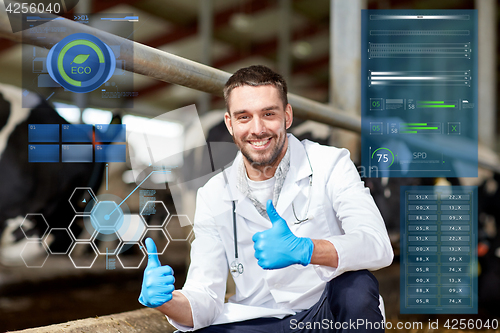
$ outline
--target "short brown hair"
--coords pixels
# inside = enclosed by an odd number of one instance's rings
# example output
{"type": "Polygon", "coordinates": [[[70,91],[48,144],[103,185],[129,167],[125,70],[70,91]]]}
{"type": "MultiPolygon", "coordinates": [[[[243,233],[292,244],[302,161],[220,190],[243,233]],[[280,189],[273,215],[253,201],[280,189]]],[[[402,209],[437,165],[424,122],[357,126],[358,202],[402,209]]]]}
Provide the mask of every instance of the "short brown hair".
{"type": "Polygon", "coordinates": [[[229,111],[229,106],[228,101],[230,93],[234,88],[247,85],[257,87],[255,86],[273,85],[277,90],[285,108],[288,103],[287,96],[287,84],[283,77],[266,66],[260,65],[255,65],[244,68],[241,68],[232,75],[226,83],[223,90],[228,113],[229,111]]]}

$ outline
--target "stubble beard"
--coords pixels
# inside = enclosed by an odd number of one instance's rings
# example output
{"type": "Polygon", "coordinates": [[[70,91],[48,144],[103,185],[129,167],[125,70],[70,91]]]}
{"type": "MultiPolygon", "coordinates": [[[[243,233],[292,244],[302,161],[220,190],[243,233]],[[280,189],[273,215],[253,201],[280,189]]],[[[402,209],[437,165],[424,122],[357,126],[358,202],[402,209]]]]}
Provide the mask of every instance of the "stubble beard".
{"type": "MultiPolygon", "coordinates": [[[[259,168],[270,166],[273,166],[283,149],[285,144],[285,139],[286,133],[284,134],[280,143],[279,141],[274,147],[271,153],[271,156],[266,160],[256,161],[251,155],[247,148],[243,144],[240,146],[233,136],[233,140],[238,147],[245,158],[249,161],[252,166],[259,168]]],[[[270,135],[263,135],[260,137],[251,138],[256,140],[268,137],[270,135]]],[[[277,135],[273,135],[270,140],[272,140],[278,137],[277,135]]],[[[246,141],[246,139],[242,141],[246,141]]]]}

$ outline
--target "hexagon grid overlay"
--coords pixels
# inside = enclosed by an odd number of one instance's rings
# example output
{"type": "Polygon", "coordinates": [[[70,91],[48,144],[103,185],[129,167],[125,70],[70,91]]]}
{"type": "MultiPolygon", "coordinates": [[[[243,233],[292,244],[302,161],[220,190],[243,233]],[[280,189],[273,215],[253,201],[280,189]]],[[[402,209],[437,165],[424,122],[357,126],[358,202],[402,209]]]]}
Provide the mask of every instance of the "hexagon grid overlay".
{"type": "Polygon", "coordinates": [[[141,217],[143,218],[145,222],[148,227],[163,227],[168,219],[170,215],[170,213],[166,207],[163,201],[147,201],[140,213],[141,217]]]}
{"type": "Polygon", "coordinates": [[[144,248],[147,254],[156,254],[163,255],[170,241],[165,232],[163,229],[148,229],[144,235],[143,236],[141,242],[141,244],[144,248]],[[157,252],[155,253],[149,253],[145,245],[145,239],[149,237],[153,239],[155,243],[157,248],[157,252]]]}
{"type": "Polygon", "coordinates": [[[29,240],[41,240],[45,235],[49,229],[49,226],[43,215],[39,213],[27,213],[20,227],[25,237],[29,240]],[[39,230],[43,231],[41,235],[37,234],[39,230]]]}
{"type": "Polygon", "coordinates": [[[44,242],[48,249],[51,254],[67,254],[69,250],[73,244],[73,239],[69,232],[66,228],[52,228],[47,235],[44,240],[44,242]],[[58,240],[55,243],[54,240],[58,240]]]}
{"type": "Polygon", "coordinates": [[[116,255],[121,245],[122,241],[119,236],[117,231],[114,231],[108,234],[106,229],[106,233],[98,233],[92,241],[94,245],[97,250],[98,254],[103,255],[116,255]]]}
{"type": "Polygon", "coordinates": [[[75,268],[80,269],[90,269],[94,263],[98,256],[98,254],[92,243],[88,242],[76,242],[72,248],[68,256],[72,262],[75,268]],[[90,246],[93,252],[89,255],[84,254],[86,250],[90,246]]]}
{"type": "Polygon", "coordinates": [[[137,243],[141,241],[142,236],[146,229],[146,226],[142,218],[137,214],[132,214],[125,216],[125,219],[129,221],[128,223],[123,223],[121,227],[116,231],[123,242],[133,243],[137,243]]]}
{"type": "Polygon", "coordinates": [[[95,205],[98,201],[95,195],[90,187],[76,187],[72,194],[68,200],[76,214],[90,214],[92,211],[95,205]]]}
{"type": "Polygon", "coordinates": [[[34,242],[30,241],[25,244],[22,250],[20,255],[27,268],[42,268],[46,261],[49,256],[47,249],[41,241],[36,241],[34,242]],[[46,254],[40,256],[39,254],[41,246],[46,254]]]}
{"type": "Polygon", "coordinates": [[[165,228],[168,235],[172,241],[187,241],[193,232],[193,226],[187,215],[171,215],[171,216],[167,223],[165,228]]]}
{"type": "Polygon", "coordinates": [[[146,257],[146,252],[144,248],[140,243],[132,242],[124,242],[118,252],[117,256],[118,260],[124,269],[138,269],[143,262],[146,257]],[[136,253],[141,253],[142,255],[140,258],[136,253]]]}
{"type": "Polygon", "coordinates": [[[72,236],[76,241],[85,241],[90,242],[95,236],[97,232],[94,227],[91,221],[91,216],[87,215],[75,215],[72,221],[68,227],[68,229],[72,236]]]}

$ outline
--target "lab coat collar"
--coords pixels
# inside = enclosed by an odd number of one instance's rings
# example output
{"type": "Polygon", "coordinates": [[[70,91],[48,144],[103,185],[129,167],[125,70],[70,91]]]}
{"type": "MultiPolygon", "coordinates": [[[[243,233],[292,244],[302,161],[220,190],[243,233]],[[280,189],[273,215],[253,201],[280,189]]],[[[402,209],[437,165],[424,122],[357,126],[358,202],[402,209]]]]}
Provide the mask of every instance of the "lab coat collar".
{"type": "Polygon", "coordinates": [[[236,186],[236,182],[238,169],[238,165],[242,162],[242,155],[240,151],[239,151],[232,164],[229,168],[223,170],[224,175],[225,186],[224,191],[221,198],[225,201],[239,201],[244,198],[244,194],[239,191],[236,186]]]}
{"type": "MultiPolygon", "coordinates": [[[[308,156],[302,143],[292,134],[287,134],[288,138],[290,153],[290,168],[284,182],[276,208],[278,213],[282,214],[291,204],[295,198],[300,192],[299,181],[311,175],[312,171],[309,164],[308,156]]],[[[228,183],[226,183],[225,190],[221,198],[226,201],[237,201],[236,212],[243,217],[260,224],[268,225],[269,221],[261,216],[247,197],[237,189],[236,185],[238,168],[237,166],[242,162],[243,155],[239,151],[231,167],[224,170],[228,183]]]]}
{"type": "Polygon", "coordinates": [[[290,168],[284,182],[277,205],[276,209],[279,214],[282,214],[291,204],[297,195],[300,193],[301,189],[298,184],[303,179],[313,174],[309,163],[309,159],[304,146],[296,137],[288,133],[289,147],[291,149],[290,162],[290,168]]]}

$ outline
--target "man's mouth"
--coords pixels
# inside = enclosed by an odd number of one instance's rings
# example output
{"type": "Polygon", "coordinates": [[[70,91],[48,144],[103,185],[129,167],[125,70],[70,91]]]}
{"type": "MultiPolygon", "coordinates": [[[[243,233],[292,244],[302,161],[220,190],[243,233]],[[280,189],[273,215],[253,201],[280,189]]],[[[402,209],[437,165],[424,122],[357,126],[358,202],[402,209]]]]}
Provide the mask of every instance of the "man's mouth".
{"type": "Polygon", "coordinates": [[[252,140],[248,140],[251,146],[257,149],[266,149],[269,144],[271,140],[271,138],[266,138],[268,139],[252,140]]]}

